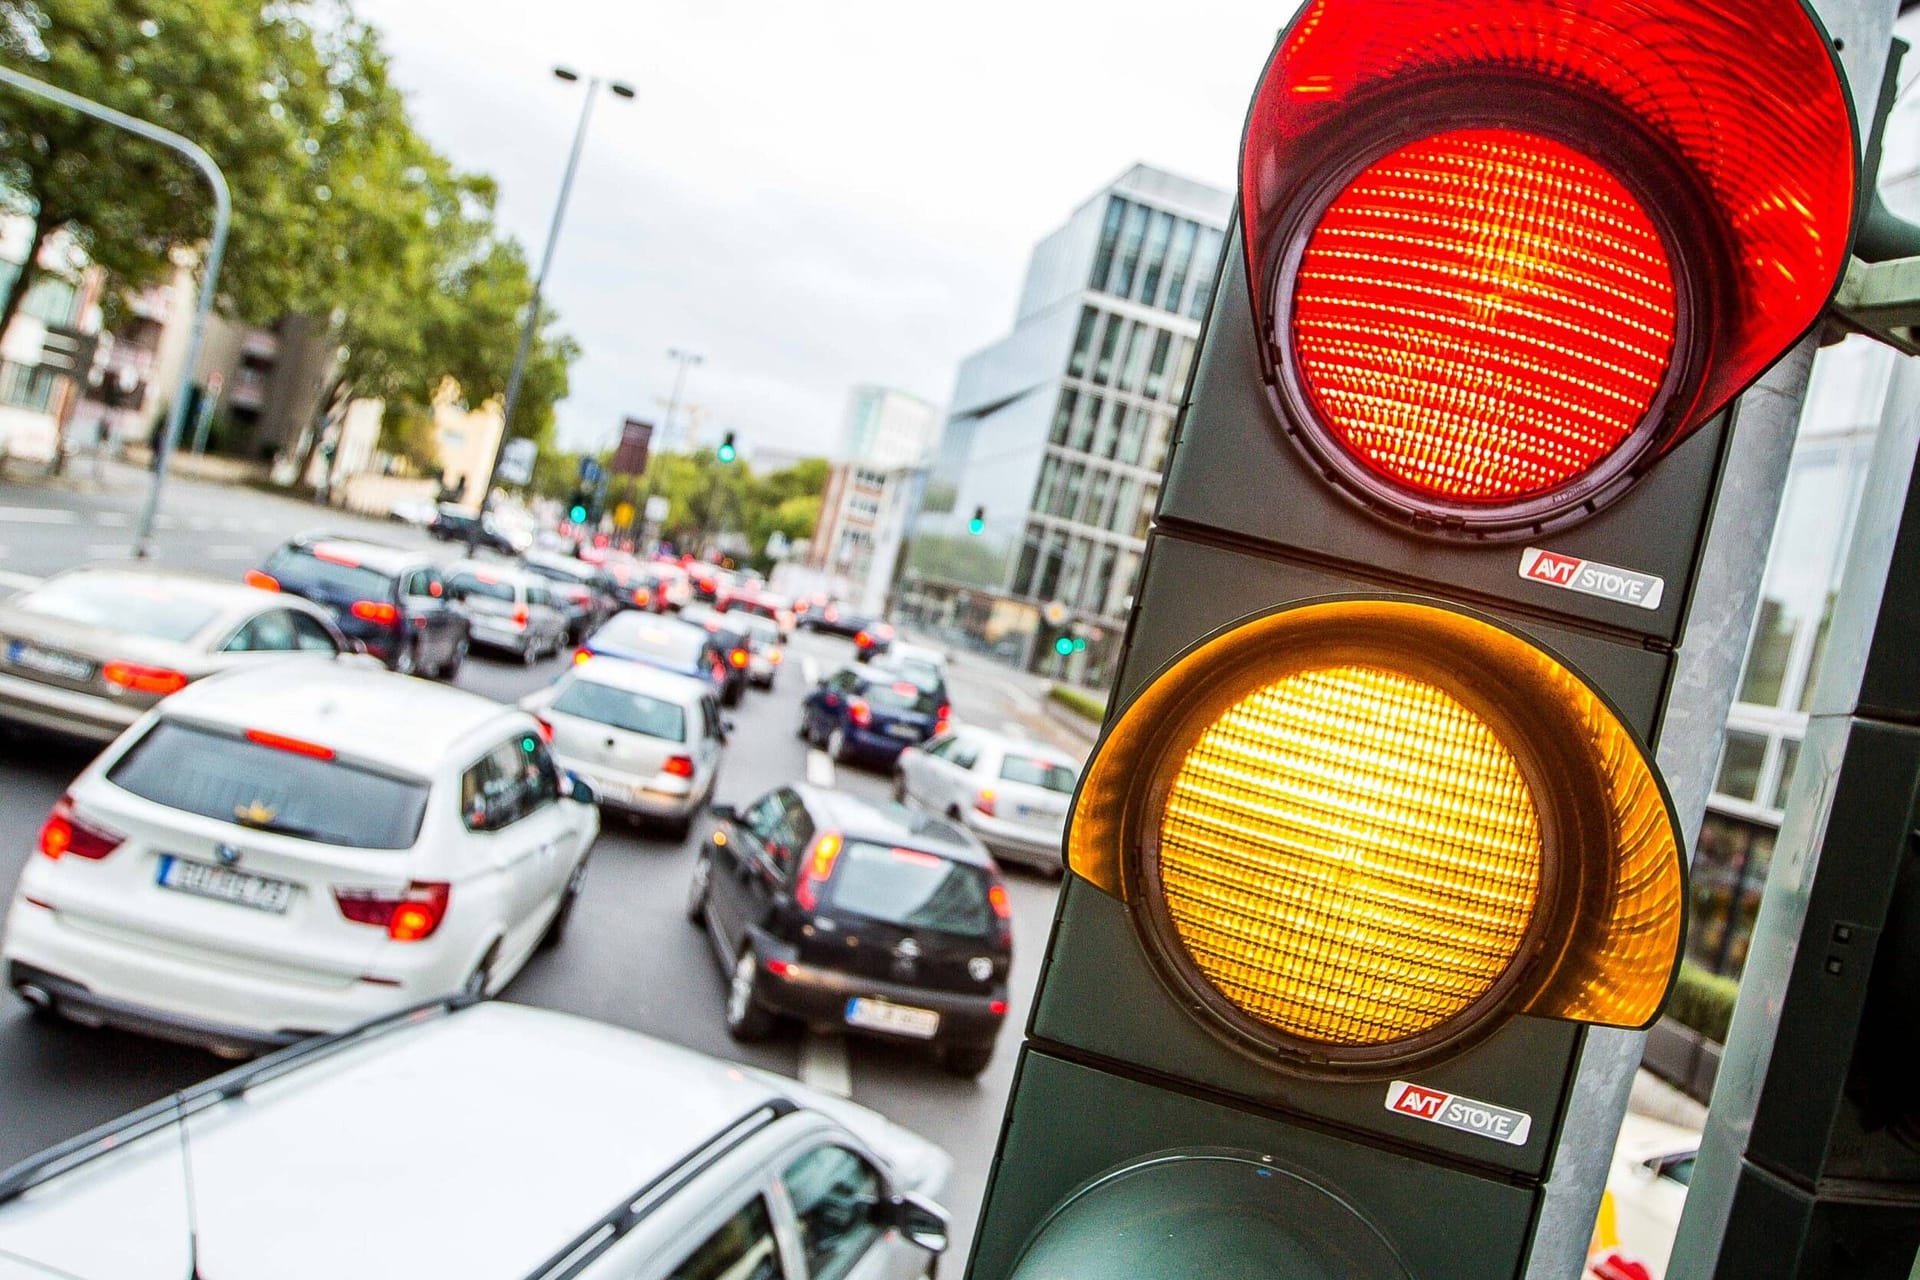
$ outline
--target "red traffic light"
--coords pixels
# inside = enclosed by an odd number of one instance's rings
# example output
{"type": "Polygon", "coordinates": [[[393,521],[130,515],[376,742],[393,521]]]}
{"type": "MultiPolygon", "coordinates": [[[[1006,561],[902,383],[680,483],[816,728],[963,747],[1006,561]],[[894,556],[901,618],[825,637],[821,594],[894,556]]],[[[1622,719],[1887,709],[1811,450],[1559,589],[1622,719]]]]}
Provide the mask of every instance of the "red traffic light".
{"type": "Polygon", "coordinates": [[[1287,431],[1348,494],[1381,515],[1481,537],[1526,533],[1609,502],[1667,448],[1736,395],[1812,324],[1843,270],[1855,206],[1855,139],[1848,100],[1827,40],[1799,0],[1692,0],[1658,7],[1618,0],[1313,0],[1286,32],[1255,96],[1243,144],[1242,227],[1264,364],[1287,431]]]}

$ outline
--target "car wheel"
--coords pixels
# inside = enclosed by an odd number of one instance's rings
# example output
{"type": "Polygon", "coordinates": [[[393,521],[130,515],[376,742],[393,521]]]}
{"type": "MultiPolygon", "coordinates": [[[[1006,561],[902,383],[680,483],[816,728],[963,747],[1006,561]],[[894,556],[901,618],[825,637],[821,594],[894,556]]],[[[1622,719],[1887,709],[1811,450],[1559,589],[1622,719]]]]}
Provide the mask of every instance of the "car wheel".
{"type": "Polygon", "coordinates": [[[942,1046],[939,1052],[940,1064],[944,1070],[953,1075],[965,1078],[975,1078],[983,1072],[991,1060],[994,1045],[990,1042],[985,1044],[951,1044],[942,1046]]]}
{"type": "Polygon", "coordinates": [[[529,637],[521,653],[521,659],[524,666],[531,667],[537,664],[541,656],[538,644],[533,639],[529,637]]]}
{"type": "Polygon", "coordinates": [[[797,730],[796,737],[810,744],[813,740],[813,732],[807,716],[803,711],[797,730]]]}
{"type": "Polygon", "coordinates": [[[666,833],[670,838],[679,841],[684,841],[691,832],[694,816],[690,813],[679,817],[667,820],[663,825],[666,833]]]}
{"type": "Polygon", "coordinates": [[[447,660],[436,674],[437,678],[446,683],[453,683],[457,678],[469,651],[470,640],[464,636],[456,642],[447,660]]]}
{"type": "Polygon", "coordinates": [[[687,917],[690,923],[704,927],[709,885],[712,873],[711,859],[704,850],[697,856],[690,883],[687,905],[687,917]]]}
{"type": "Polygon", "coordinates": [[[773,1031],[775,1020],[774,1015],[756,1002],[754,997],[761,962],[750,943],[742,949],[734,965],[729,987],[726,1011],[727,1028],[731,1037],[740,1042],[753,1042],[763,1040],[773,1031]]]}
{"type": "Polygon", "coordinates": [[[575,907],[586,869],[586,860],[584,856],[573,872],[563,893],[555,913],[539,941],[538,949],[547,950],[560,944],[564,937],[575,907]]]}
{"type": "Polygon", "coordinates": [[[461,989],[462,996],[477,1000],[487,999],[491,978],[491,969],[496,957],[498,945],[496,942],[483,957],[461,989]]]}
{"type": "Polygon", "coordinates": [[[415,645],[408,641],[398,652],[395,658],[394,669],[397,673],[410,676],[416,674],[418,662],[415,645]]]}
{"type": "Polygon", "coordinates": [[[846,763],[850,755],[844,731],[836,726],[829,734],[826,741],[825,750],[836,763],[846,763]]]}

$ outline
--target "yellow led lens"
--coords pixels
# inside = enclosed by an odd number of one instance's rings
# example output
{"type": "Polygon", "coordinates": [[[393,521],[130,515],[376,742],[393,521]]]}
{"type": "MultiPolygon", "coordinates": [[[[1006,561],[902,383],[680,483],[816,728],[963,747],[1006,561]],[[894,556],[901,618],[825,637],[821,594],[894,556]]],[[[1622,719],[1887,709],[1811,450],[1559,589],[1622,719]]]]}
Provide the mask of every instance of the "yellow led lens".
{"type": "Polygon", "coordinates": [[[1180,942],[1210,983],[1243,1012],[1294,1037],[1343,1046],[1378,1045],[1420,1034],[1450,1020],[1489,992],[1517,956],[1534,913],[1542,872],[1541,824],[1529,789],[1511,752],[1487,723],[1448,692],[1398,673],[1359,665],[1304,670],[1268,685],[1229,707],[1189,748],[1173,779],[1160,826],[1159,869],[1168,912],[1180,942]]]}

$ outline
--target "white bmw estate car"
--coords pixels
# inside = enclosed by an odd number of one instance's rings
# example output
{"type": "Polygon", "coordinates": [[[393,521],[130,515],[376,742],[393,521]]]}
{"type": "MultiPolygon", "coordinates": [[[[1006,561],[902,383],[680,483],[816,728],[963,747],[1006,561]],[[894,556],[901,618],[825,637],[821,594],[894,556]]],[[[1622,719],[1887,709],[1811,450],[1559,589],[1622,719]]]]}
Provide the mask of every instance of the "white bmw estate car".
{"type": "Polygon", "coordinates": [[[600,823],[590,788],[558,770],[531,715],[474,695],[383,671],[317,667],[294,682],[273,668],[235,672],[195,683],[134,724],[81,773],[51,812],[19,880],[0,947],[6,983],[37,1008],[91,1025],[111,1024],[236,1055],[351,1026],[371,1016],[460,990],[489,993],[507,984],[541,943],[555,941],[564,928],[600,823]]]}

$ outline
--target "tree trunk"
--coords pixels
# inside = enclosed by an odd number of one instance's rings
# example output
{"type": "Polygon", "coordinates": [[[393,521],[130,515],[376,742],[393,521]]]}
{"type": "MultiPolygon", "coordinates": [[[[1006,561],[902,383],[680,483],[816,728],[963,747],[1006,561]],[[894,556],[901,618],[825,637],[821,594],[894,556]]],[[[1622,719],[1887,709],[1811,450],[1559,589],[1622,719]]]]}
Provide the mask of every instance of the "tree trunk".
{"type": "Polygon", "coordinates": [[[0,303],[0,337],[4,335],[38,273],[38,255],[47,237],[57,226],[42,208],[34,215],[31,236],[26,257],[7,289],[4,298],[0,303]]]}
{"type": "Polygon", "coordinates": [[[336,413],[351,399],[350,390],[343,375],[336,374],[331,385],[323,395],[304,448],[301,452],[299,467],[294,476],[293,485],[296,490],[302,487],[317,452],[324,440],[329,425],[336,413]]]}

